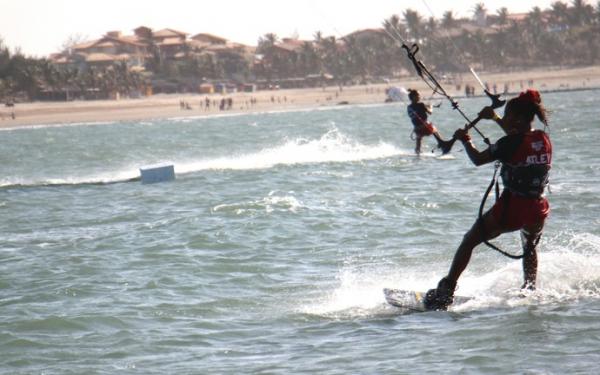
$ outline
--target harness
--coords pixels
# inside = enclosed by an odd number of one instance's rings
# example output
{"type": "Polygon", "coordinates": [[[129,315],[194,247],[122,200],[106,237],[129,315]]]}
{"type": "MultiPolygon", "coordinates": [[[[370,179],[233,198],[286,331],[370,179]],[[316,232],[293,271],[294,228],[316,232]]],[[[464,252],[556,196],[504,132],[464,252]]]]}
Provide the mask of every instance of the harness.
{"type": "Polygon", "coordinates": [[[407,111],[408,115],[411,120],[413,127],[421,126],[427,124],[428,122],[427,120],[420,115],[416,109],[412,107],[412,104],[407,106],[407,111]],[[415,123],[417,122],[418,124],[415,123]]]}
{"type": "MultiPolygon", "coordinates": [[[[495,185],[496,201],[499,197],[498,170],[502,177],[504,188],[510,192],[504,199],[504,204],[500,224],[504,222],[506,213],[511,195],[518,195],[527,198],[540,198],[548,184],[548,178],[550,167],[549,162],[550,157],[546,160],[540,160],[534,159],[527,158],[527,162],[533,163],[524,165],[518,162],[516,164],[496,162],[493,176],[491,181],[483,196],[479,209],[477,222],[480,227],[482,235],[482,241],[489,247],[512,259],[522,259],[525,255],[525,251],[519,255],[514,255],[503,250],[486,240],[486,236],[485,227],[483,223],[483,212],[486,200],[495,185]]],[[[534,247],[538,243],[541,237],[540,235],[534,242],[534,247]]],[[[520,152],[518,147],[516,152],[520,152]]]]}
{"type": "Polygon", "coordinates": [[[503,185],[512,193],[528,198],[540,198],[545,188],[548,184],[548,177],[550,168],[547,164],[543,164],[524,166],[516,166],[505,164],[502,168],[500,173],[503,181],[503,185]]]}
{"type": "Polygon", "coordinates": [[[417,111],[413,108],[411,103],[411,105],[407,106],[407,112],[413,126],[413,128],[410,134],[410,139],[414,141],[416,140],[416,134],[415,130],[419,127],[426,126],[428,123],[425,119],[421,117],[417,111]],[[418,124],[414,123],[416,122],[420,123],[418,124]]]}
{"type": "MultiPolygon", "coordinates": [[[[521,253],[523,254],[516,255],[509,253],[501,249],[495,245],[491,243],[486,239],[486,235],[485,226],[483,222],[483,210],[487,199],[492,189],[495,186],[496,201],[499,197],[498,171],[501,164],[498,160],[495,164],[494,173],[491,181],[485,192],[480,205],[478,213],[477,223],[481,229],[483,243],[493,250],[497,251],[503,255],[516,260],[524,258],[525,252],[521,253]]],[[[508,197],[504,200],[503,214],[500,222],[504,221],[504,214],[508,205],[509,199],[508,197]]],[[[539,237],[535,244],[536,246],[539,241],[539,237]]]]}

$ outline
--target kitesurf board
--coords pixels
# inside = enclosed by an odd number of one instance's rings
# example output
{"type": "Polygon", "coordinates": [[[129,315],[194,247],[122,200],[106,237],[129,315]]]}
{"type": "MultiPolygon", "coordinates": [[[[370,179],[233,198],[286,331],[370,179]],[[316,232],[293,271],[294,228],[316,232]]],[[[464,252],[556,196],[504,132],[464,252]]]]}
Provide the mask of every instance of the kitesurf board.
{"type": "MultiPolygon", "coordinates": [[[[424,305],[425,292],[421,292],[405,290],[385,288],[383,291],[387,302],[392,305],[403,309],[422,312],[427,311],[424,305]]],[[[467,302],[473,298],[461,296],[455,296],[454,299],[453,305],[458,305],[467,302]]]]}

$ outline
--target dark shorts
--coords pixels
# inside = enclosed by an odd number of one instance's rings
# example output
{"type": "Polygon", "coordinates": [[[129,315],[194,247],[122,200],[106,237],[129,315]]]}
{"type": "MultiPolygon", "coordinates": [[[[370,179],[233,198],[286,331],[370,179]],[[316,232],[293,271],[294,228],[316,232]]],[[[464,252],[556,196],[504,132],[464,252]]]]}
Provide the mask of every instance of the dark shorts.
{"type": "Polygon", "coordinates": [[[414,132],[416,135],[421,137],[426,136],[432,135],[436,130],[435,126],[434,125],[430,123],[425,123],[427,124],[423,124],[414,127],[414,132]]]}
{"type": "Polygon", "coordinates": [[[506,230],[513,231],[527,227],[534,226],[544,222],[550,211],[549,203],[546,198],[527,198],[512,194],[505,191],[491,209],[492,215],[501,225],[506,230]]]}

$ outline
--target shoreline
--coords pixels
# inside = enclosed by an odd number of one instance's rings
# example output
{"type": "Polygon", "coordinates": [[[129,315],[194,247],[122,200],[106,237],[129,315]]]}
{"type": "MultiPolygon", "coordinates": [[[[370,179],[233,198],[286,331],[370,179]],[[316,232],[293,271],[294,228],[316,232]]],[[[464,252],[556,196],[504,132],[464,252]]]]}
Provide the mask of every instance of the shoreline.
{"type": "MultiPolygon", "coordinates": [[[[206,117],[333,107],[341,105],[384,104],[386,97],[385,90],[391,86],[419,89],[427,96],[431,91],[419,77],[413,76],[388,83],[339,87],[331,86],[320,88],[287,89],[249,93],[241,92],[226,94],[162,94],[135,99],[58,102],[43,102],[17,103],[14,108],[0,107],[0,128],[5,129],[36,126],[43,126],[164,119],[169,118],[206,117]],[[222,98],[231,98],[233,102],[231,109],[219,110],[218,106],[222,98]],[[203,105],[208,97],[211,104],[208,109],[203,105]],[[16,118],[10,118],[13,110],[16,118]],[[182,102],[188,105],[182,107],[182,102]]],[[[510,96],[532,86],[543,93],[600,89],[600,66],[560,69],[535,69],[527,71],[504,73],[480,73],[481,78],[490,83],[490,89],[494,83],[499,93],[507,90],[510,96]]],[[[455,77],[455,81],[451,83],[442,77],[440,82],[451,96],[457,99],[465,98],[463,85],[468,84],[476,88],[476,97],[484,94],[472,75],[463,74],[455,77]]]]}

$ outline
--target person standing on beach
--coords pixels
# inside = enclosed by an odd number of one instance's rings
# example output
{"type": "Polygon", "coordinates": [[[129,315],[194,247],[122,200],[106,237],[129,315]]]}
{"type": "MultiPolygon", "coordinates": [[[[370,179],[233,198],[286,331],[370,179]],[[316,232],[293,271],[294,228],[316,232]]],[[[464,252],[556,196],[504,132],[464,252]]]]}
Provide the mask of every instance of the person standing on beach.
{"type": "Polygon", "coordinates": [[[484,151],[478,151],[471,142],[468,130],[458,128],[453,137],[461,141],[471,161],[477,166],[497,161],[502,165],[500,172],[504,187],[503,192],[492,208],[480,216],[465,235],[455,254],[448,274],[440,280],[436,288],[428,291],[424,301],[427,310],[445,310],[452,302],[458,279],[467,266],[474,248],[483,242],[493,239],[501,234],[520,230],[523,250],[522,261],[524,277],[523,289],[534,290],[536,286],[537,266],[537,258],[536,247],[540,240],[545,222],[550,210],[548,201],[543,194],[548,182],[552,156],[552,146],[546,131],[532,129],[532,124],[535,116],[547,127],[546,110],[542,104],[540,93],[535,90],[528,90],[506,103],[504,118],[500,118],[491,107],[486,107],[478,114],[482,118],[495,120],[507,135],[501,138],[484,151]]]}
{"type": "Polygon", "coordinates": [[[411,102],[407,107],[407,113],[413,125],[413,132],[416,144],[415,149],[416,154],[420,156],[421,150],[422,137],[433,135],[436,139],[439,148],[444,142],[434,125],[427,121],[428,117],[432,112],[432,106],[424,104],[420,100],[420,93],[416,90],[409,89],[408,97],[411,102]]]}

